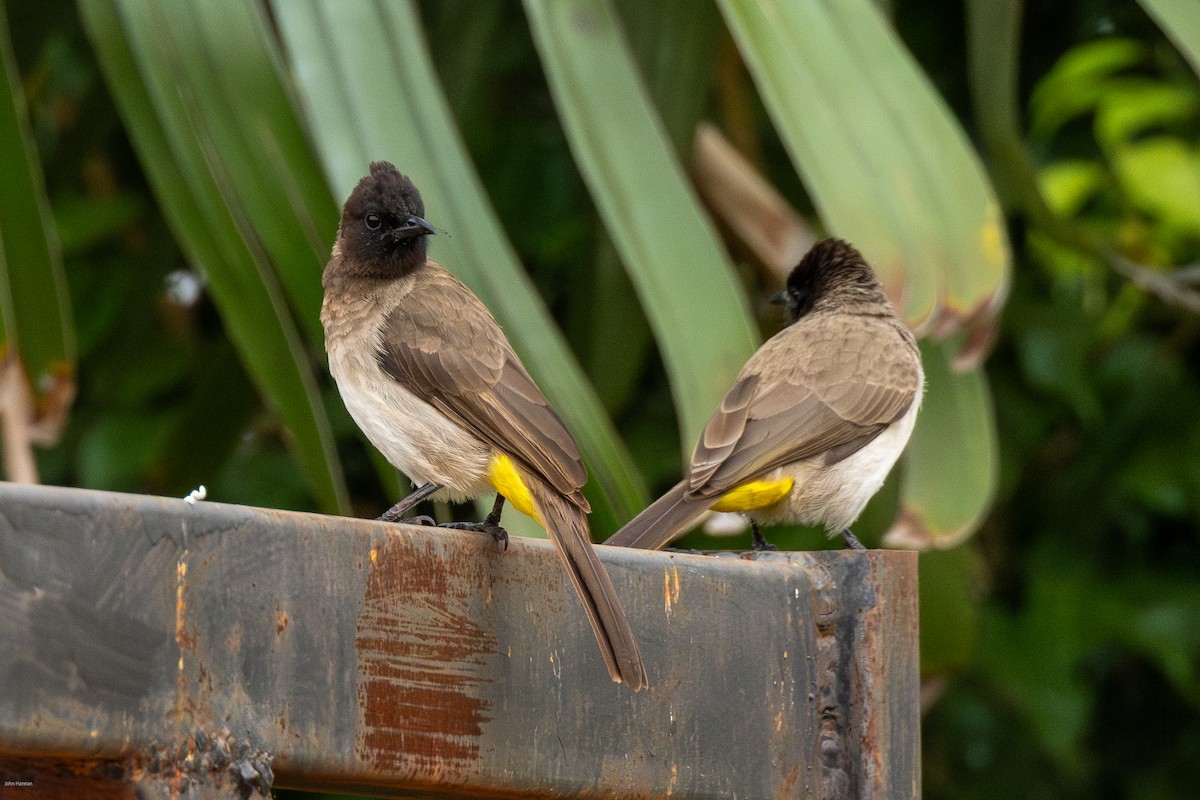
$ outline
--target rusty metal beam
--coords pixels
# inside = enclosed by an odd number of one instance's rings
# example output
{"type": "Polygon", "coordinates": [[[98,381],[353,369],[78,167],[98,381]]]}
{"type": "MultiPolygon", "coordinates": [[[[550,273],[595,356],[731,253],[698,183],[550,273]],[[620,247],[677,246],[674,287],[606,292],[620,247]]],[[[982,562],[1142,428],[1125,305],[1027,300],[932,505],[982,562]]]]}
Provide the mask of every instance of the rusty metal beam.
{"type": "Polygon", "coordinates": [[[516,539],[505,553],[486,535],[209,503],[0,483],[0,779],[83,777],[152,792],[203,791],[203,796],[247,796],[272,785],[396,796],[491,797],[741,797],[899,798],[919,796],[916,559],[912,552],[848,551],[719,557],[600,548],[644,651],[651,687],[637,695],[609,680],[580,606],[548,542],[516,539]]]}

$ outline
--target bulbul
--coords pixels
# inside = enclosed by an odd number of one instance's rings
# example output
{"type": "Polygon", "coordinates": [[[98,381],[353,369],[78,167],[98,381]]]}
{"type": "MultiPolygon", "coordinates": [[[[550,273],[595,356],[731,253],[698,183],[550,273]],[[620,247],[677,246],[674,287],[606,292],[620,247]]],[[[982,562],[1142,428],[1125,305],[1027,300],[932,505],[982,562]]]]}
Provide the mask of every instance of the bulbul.
{"type": "Polygon", "coordinates": [[[828,239],[816,244],[790,273],[785,290],[772,300],[784,306],[790,323],[752,355],[706,425],[683,480],[617,532],[606,544],[651,549],[662,547],[684,531],[706,510],[742,512],[751,520],[755,549],[769,548],[757,526],[784,523],[824,525],[830,533],[842,532],[848,546],[862,548],[849,528],[879,488],[910,438],[923,392],[924,376],[915,339],[897,316],[878,279],[858,251],[840,239],[828,239]]]}
{"type": "Polygon", "coordinates": [[[324,298],[321,314],[330,369],[347,409],[371,442],[419,487],[380,518],[396,521],[426,497],[459,502],[495,490],[497,503],[483,523],[467,526],[504,535],[498,523],[505,499],[546,528],[579,595],[612,678],[637,691],[647,683],[640,653],[610,578],[591,545],[587,517],[590,507],[581,489],[587,478],[577,445],[522,364],[490,312],[468,288],[428,256],[426,238],[436,230],[424,217],[423,202],[415,186],[390,163],[375,162],[345,203],[332,256],[323,274],[324,298]]]}

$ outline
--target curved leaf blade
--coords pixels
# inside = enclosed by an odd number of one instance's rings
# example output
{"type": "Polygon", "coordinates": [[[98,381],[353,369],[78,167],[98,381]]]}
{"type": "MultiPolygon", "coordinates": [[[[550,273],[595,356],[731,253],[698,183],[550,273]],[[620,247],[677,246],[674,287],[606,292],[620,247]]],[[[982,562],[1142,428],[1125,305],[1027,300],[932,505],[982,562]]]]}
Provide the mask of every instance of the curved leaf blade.
{"type": "Polygon", "coordinates": [[[859,246],[873,264],[911,327],[946,334],[964,322],[994,312],[1006,291],[1010,259],[1002,215],[979,162],[960,127],[874,7],[865,0],[820,0],[792,4],[779,0],[720,0],[720,5],[789,152],[829,229],[859,246]]]}
{"type": "Polygon", "coordinates": [[[665,363],[680,423],[682,444],[688,455],[711,414],[759,341],[746,295],[672,152],[665,131],[643,87],[608,0],[525,0],[525,6],[551,89],[575,157],[608,230],[621,255],[653,329],[665,363]]]}
{"type": "Polygon", "coordinates": [[[1200,76],[1200,13],[1194,0],[1138,0],[1139,3],[1174,43],[1190,64],[1198,76],[1200,76]]]}
{"type": "Polygon", "coordinates": [[[4,74],[3,96],[0,100],[0,320],[3,324],[4,355],[15,355],[20,359],[36,401],[57,406],[38,410],[60,418],[73,396],[76,355],[72,317],[60,249],[26,117],[25,102],[11,46],[6,18],[0,7],[0,67],[4,74]]]}
{"type": "Polygon", "coordinates": [[[211,137],[221,167],[213,169],[230,208],[237,208],[243,239],[259,240],[309,342],[319,345],[324,340],[318,318],[323,294],[319,279],[330,252],[339,213],[299,119],[297,107],[280,78],[284,69],[257,2],[189,4],[165,19],[180,47],[174,52],[180,88],[190,100],[193,123],[211,137]]]}
{"type": "Polygon", "coordinates": [[[901,488],[901,506],[896,524],[883,537],[887,546],[921,549],[953,547],[968,538],[981,523],[993,500],[998,480],[998,437],[986,377],[979,369],[956,373],[951,369],[953,350],[948,344],[924,340],[920,345],[928,385],[915,429],[904,456],[904,473],[901,488]]]}
{"type": "MultiPolygon", "coordinates": [[[[154,190],[185,253],[204,273],[229,335],[256,384],[287,425],[320,507],[328,511],[345,511],[348,501],[328,422],[303,344],[264,251],[243,239],[246,225],[236,218],[245,211],[227,206],[230,197],[222,189],[222,173],[229,174],[209,130],[199,126],[174,80],[180,52],[196,44],[179,37],[180,28],[172,28],[163,5],[139,0],[84,0],[79,4],[84,24],[154,190]]],[[[177,3],[170,17],[188,14],[188,4],[177,3]]]]}

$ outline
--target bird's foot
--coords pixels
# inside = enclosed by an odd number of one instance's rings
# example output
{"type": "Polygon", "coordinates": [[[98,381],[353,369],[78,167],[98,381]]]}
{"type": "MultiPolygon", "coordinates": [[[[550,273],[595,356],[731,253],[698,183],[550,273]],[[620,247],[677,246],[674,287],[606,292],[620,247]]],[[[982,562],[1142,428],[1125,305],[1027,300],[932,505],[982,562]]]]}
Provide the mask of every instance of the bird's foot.
{"type": "Polygon", "coordinates": [[[500,525],[486,519],[479,522],[455,522],[443,523],[438,527],[461,530],[466,530],[487,533],[491,535],[496,541],[502,544],[504,550],[507,550],[509,540],[509,536],[506,530],[500,525]]]}
{"type": "Polygon", "coordinates": [[[763,552],[778,551],[777,547],[766,540],[761,533],[757,525],[752,523],[751,527],[752,531],[752,541],[753,549],[757,552],[763,552]]]}
{"type": "Polygon", "coordinates": [[[847,549],[856,550],[864,550],[866,549],[855,535],[851,531],[848,527],[841,532],[847,549]]]}
{"type": "Polygon", "coordinates": [[[435,524],[431,517],[423,515],[415,517],[404,517],[407,513],[413,509],[424,499],[435,493],[439,487],[432,483],[426,482],[412,492],[378,517],[376,521],[394,522],[427,525],[435,524]]]}
{"type": "Polygon", "coordinates": [[[405,518],[394,518],[386,514],[377,517],[377,521],[382,521],[395,523],[422,526],[436,526],[437,524],[435,519],[427,515],[421,515],[405,518]]]}

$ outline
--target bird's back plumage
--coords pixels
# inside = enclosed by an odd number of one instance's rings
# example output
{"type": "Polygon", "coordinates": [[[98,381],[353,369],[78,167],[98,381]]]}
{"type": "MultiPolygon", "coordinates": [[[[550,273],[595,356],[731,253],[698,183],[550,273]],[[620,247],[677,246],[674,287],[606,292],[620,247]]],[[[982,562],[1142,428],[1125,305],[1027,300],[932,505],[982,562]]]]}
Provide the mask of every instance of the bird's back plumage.
{"type": "Polygon", "coordinates": [[[764,344],[749,359],[703,430],[683,481],[605,542],[612,545],[651,548],[662,547],[728,492],[751,481],[792,479],[795,487],[773,508],[747,511],[753,519],[848,525],[875,491],[908,437],[922,392],[923,376],[915,340],[895,315],[874,274],[853,249],[836,239],[816,245],[788,282],[804,284],[790,293],[791,311],[800,316],[764,344]],[[857,480],[861,472],[862,487],[833,485],[857,480]]]}

